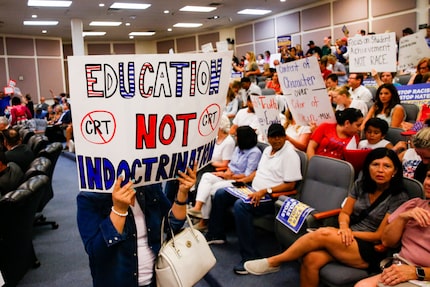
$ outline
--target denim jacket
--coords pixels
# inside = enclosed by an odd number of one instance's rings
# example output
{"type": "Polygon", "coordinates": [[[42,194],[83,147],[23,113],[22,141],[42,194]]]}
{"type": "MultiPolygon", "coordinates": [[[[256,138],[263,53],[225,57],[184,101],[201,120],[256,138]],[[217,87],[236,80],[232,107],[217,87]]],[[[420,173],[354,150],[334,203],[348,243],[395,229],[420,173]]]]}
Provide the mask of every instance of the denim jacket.
{"type": "MultiPolygon", "coordinates": [[[[112,195],[108,193],[80,192],[77,198],[77,205],[78,209],[77,216],[78,228],[87,253],[88,253],[90,266],[94,287],[134,287],[138,286],[138,268],[136,230],[134,218],[130,208],[122,234],[118,233],[114,227],[109,217],[112,205],[112,195]]],[[[136,201],[142,209],[145,217],[148,235],[148,244],[156,256],[160,249],[160,235],[162,218],[167,215],[171,207],[171,203],[165,196],[161,188],[161,184],[154,185],[136,188],[136,201]]],[[[184,220],[175,220],[173,214],[169,216],[171,226],[175,231],[180,229],[183,226],[184,220]]]]}

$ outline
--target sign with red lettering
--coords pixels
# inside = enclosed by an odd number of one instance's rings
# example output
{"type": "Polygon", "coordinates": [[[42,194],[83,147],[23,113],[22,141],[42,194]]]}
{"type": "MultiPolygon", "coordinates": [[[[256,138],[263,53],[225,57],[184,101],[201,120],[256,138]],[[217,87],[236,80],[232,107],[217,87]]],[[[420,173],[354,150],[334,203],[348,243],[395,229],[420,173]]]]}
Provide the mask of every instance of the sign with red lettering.
{"type": "Polygon", "coordinates": [[[277,70],[280,83],[286,99],[288,108],[297,124],[302,125],[309,125],[312,123],[320,124],[324,122],[336,122],[334,114],[320,70],[316,57],[308,57],[306,58],[283,64],[277,66],[277,70]]]}
{"type": "Polygon", "coordinates": [[[74,121],[76,155],[80,189],[84,191],[103,192],[110,192],[117,177],[121,174],[125,174],[125,180],[135,179],[135,185],[140,186],[174,179],[180,171],[192,166],[196,163],[200,169],[211,161],[220,119],[224,107],[230,76],[232,51],[219,53],[144,55],[82,56],[69,57],[70,93],[73,104],[72,114],[74,121]]]}

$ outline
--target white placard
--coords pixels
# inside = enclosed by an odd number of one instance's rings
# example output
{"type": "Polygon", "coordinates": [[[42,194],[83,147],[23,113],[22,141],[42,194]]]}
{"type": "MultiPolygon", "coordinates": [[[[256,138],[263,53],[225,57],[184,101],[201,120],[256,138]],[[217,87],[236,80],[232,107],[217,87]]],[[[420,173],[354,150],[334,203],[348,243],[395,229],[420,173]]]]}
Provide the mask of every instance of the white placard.
{"type": "Polygon", "coordinates": [[[216,53],[141,55],[77,56],[69,57],[70,93],[73,104],[72,112],[77,164],[80,191],[110,192],[115,179],[124,171],[126,181],[134,177],[136,187],[175,178],[178,171],[190,166],[196,161],[199,168],[207,164],[211,159],[219,124],[220,117],[224,108],[230,75],[232,52],[216,53]]]}
{"type": "Polygon", "coordinates": [[[207,44],[203,44],[201,47],[203,53],[210,53],[214,52],[213,46],[212,43],[205,43],[207,44]]]}
{"type": "Polygon", "coordinates": [[[216,42],[217,53],[218,52],[227,52],[229,50],[228,47],[228,42],[226,41],[218,41],[220,42],[216,42]]]}
{"type": "Polygon", "coordinates": [[[1,270],[0,273],[0,286],[2,286],[6,283],[5,282],[2,275],[1,270]]]}
{"type": "Polygon", "coordinates": [[[397,70],[396,63],[396,52],[397,54],[396,36],[394,32],[387,33],[364,36],[357,36],[348,38],[349,72],[369,72],[373,69],[379,72],[394,72],[397,70]]]}
{"type": "Polygon", "coordinates": [[[267,142],[267,134],[269,126],[273,123],[277,123],[281,124],[281,121],[277,96],[273,95],[269,95],[267,96],[263,95],[261,96],[251,96],[251,98],[255,112],[258,118],[259,126],[259,133],[263,142],[267,142]]]}
{"type": "Polygon", "coordinates": [[[425,41],[426,29],[420,31],[411,35],[406,36],[401,38],[399,42],[399,70],[414,69],[417,65],[420,59],[424,57],[430,57],[430,49],[425,41]]]}
{"type": "Polygon", "coordinates": [[[312,123],[320,124],[324,122],[336,122],[334,114],[321,73],[319,65],[316,57],[308,57],[306,58],[283,64],[277,66],[278,75],[282,90],[286,98],[287,104],[290,111],[297,124],[302,125],[309,125],[312,123]]]}

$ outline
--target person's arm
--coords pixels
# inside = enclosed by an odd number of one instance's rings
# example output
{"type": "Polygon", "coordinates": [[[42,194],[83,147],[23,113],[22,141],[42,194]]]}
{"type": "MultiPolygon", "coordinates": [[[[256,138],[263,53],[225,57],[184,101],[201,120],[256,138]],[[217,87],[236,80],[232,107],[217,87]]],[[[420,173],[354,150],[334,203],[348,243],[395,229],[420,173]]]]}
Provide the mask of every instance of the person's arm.
{"type": "Polygon", "coordinates": [[[375,81],[378,87],[382,85],[383,83],[380,78],[379,75],[376,70],[372,68],[371,70],[371,74],[375,81]]]}
{"type": "Polygon", "coordinates": [[[354,237],[370,242],[377,242],[381,240],[382,234],[386,225],[387,225],[388,221],[389,214],[387,213],[384,217],[379,226],[377,230],[373,232],[367,231],[354,231],[353,233],[354,237]]]}
{"type": "Polygon", "coordinates": [[[179,182],[179,186],[175,201],[172,206],[171,210],[174,217],[179,220],[185,219],[186,216],[187,206],[188,191],[196,184],[197,163],[195,161],[193,168],[187,167],[187,171],[183,172],[179,171],[179,176],[177,179],[179,182]]]}
{"type": "Polygon", "coordinates": [[[409,80],[407,84],[408,85],[413,85],[415,78],[417,75],[417,73],[416,73],[412,75],[409,80]]]}
{"type": "Polygon", "coordinates": [[[360,129],[362,131],[364,131],[365,125],[366,122],[371,118],[372,118],[375,112],[376,107],[374,104],[370,109],[363,121],[361,126],[360,129]]]}
{"type": "Polygon", "coordinates": [[[307,145],[306,153],[308,157],[309,160],[313,155],[315,155],[316,150],[319,144],[315,141],[311,139],[309,142],[308,147],[307,145]]]}
{"type": "Polygon", "coordinates": [[[258,206],[260,202],[261,198],[263,198],[266,194],[268,190],[268,188],[271,188],[273,193],[283,192],[292,190],[295,188],[296,182],[284,182],[284,183],[271,187],[270,186],[266,188],[259,190],[253,193],[248,195],[248,198],[252,199],[251,200],[251,204],[255,205],[253,206],[258,206]]]}
{"type": "Polygon", "coordinates": [[[392,115],[391,124],[390,126],[393,127],[400,127],[405,117],[405,113],[403,107],[399,105],[395,107],[392,115]]]}
{"type": "Polygon", "coordinates": [[[338,221],[339,227],[338,233],[342,238],[342,243],[348,246],[352,243],[354,236],[351,229],[350,228],[350,217],[353,211],[354,205],[356,201],[356,199],[350,196],[348,196],[342,209],[338,217],[338,221]]]}
{"type": "Polygon", "coordinates": [[[307,148],[310,140],[311,134],[309,133],[304,133],[300,135],[299,140],[297,140],[293,138],[286,135],[287,140],[293,144],[297,149],[304,151],[306,151],[307,148]]]}
{"type": "Polygon", "coordinates": [[[233,124],[230,129],[229,133],[231,134],[229,135],[235,136],[236,134],[236,130],[237,132],[238,125],[234,124],[233,124]]]}

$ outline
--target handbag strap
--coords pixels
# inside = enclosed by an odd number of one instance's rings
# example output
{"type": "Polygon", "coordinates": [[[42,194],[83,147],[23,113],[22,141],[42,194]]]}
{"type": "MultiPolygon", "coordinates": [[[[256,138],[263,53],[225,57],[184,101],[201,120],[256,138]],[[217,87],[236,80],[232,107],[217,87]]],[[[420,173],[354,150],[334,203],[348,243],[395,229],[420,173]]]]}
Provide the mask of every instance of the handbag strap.
{"type": "Polygon", "coordinates": [[[351,217],[351,221],[353,225],[354,224],[358,223],[368,216],[374,208],[375,208],[390,195],[390,192],[387,190],[385,190],[369,207],[368,209],[362,210],[358,216],[351,217]]]}
{"type": "MultiPolygon", "coordinates": [[[[170,209],[167,215],[163,217],[161,224],[160,239],[160,244],[162,245],[165,240],[164,239],[164,227],[166,216],[169,225],[169,229],[171,234],[171,238],[172,240],[173,246],[175,245],[174,241],[175,237],[175,235],[171,226],[170,222],[169,217],[172,211],[171,209],[170,209]]],[[[191,220],[187,213],[186,215],[186,219],[190,229],[191,230],[193,235],[196,239],[198,238],[194,228],[191,220]]]]}

